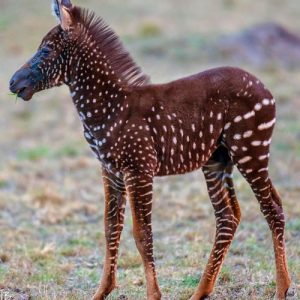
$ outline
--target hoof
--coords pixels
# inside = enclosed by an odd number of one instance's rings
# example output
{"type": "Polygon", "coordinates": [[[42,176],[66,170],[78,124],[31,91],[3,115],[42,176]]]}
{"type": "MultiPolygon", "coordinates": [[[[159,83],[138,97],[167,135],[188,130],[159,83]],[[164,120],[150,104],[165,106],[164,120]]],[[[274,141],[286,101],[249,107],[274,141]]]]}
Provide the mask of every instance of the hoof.
{"type": "Polygon", "coordinates": [[[147,299],[148,300],[161,300],[162,299],[162,295],[159,293],[154,293],[156,294],[152,294],[150,297],[148,294],[147,299]]]}
{"type": "Polygon", "coordinates": [[[295,285],[291,285],[287,291],[286,291],[285,295],[279,295],[277,292],[274,298],[274,300],[295,300],[299,299],[297,297],[297,289],[295,285]]]}
{"type": "MultiPolygon", "coordinates": [[[[116,283],[113,283],[108,286],[100,285],[99,289],[97,291],[93,297],[92,300],[105,300],[112,291],[117,287],[116,283]]],[[[0,299],[1,300],[1,297],[0,299]]]]}
{"type": "Polygon", "coordinates": [[[95,294],[92,299],[93,300],[103,300],[107,297],[105,295],[95,294]]]}
{"type": "Polygon", "coordinates": [[[111,292],[112,291],[107,292],[103,292],[99,291],[93,296],[92,300],[105,300],[111,292]]]}
{"type": "Polygon", "coordinates": [[[291,285],[287,291],[286,294],[286,300],[296,300],[297,298],[297,289],[295,285],[291,285]]]}
{"type": "Polygon", "coordinates": [[[208,295],[202,296],[194,295],[188,300],[209,300],[210,298],[210,296],[208,295]]]}
{"type": "Polygon", "coordinates": [[[162,299],[162,295],[160,291],[160,290],[156,291],[151,293],[152,294],[148,293],[147,296],[147,300],[160,300],[162,299]]]}

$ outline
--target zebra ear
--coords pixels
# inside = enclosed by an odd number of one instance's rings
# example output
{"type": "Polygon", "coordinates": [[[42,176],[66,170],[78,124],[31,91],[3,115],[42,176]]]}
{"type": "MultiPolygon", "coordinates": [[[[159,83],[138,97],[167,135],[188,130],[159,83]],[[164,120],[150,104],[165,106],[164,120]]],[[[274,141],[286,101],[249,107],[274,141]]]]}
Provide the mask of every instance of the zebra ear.
{"type": "Polygon", "coordinates": [[[57,18],[60,23],[61,27],[65,30],[70,29],[68,28],[72,25],[71,10],[73,6],[70,0],[52,0],[52,9],[53,13],[57,18]]]}

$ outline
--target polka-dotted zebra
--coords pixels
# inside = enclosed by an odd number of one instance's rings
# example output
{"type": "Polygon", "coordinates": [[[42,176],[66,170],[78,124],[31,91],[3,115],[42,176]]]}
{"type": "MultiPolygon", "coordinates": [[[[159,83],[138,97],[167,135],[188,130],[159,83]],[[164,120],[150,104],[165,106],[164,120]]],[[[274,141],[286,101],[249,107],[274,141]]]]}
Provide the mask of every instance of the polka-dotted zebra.
{"type": "Polygon", "coordinates": [[[153,255],[153,241],[151,220],[153,181],[154,176],[183,174],[202,167],[216,218],[216,234],[215,241],[208,263],[198,287],[191,299],[198,300],[211,294],[218,274],[240,220],[240,210],[235,193],[232,178],[233,165],[237,166],[252,188],[271,230],[274,244],[277,275],[277,299],[285,299],[291,283],[287,268],[284,237],[284,217],[281,200],[272,183],[268,173],[269,149],[275,118],[275,101],[270,93],[258,79],[243,70],[227,67],[214,69],[165,84],[150,84],[148,79],[135,64],[113,31],[93,13],[75,6],[68,0],[53,1],[53,10],[61,23],[45,36],[34,57],[15,74],[10,83],[10,90],[25,100],[30,100],[33,94],[41,90],[64,84],[69,86],[72,99],[83,124],[85,137],[94,153],[102,165],[106,200],[105,217],[106,255],[102,280],[93,300],[103,299],[116,287],[116,275],[118,248],[123,225],[126,196],[130,201],[133,217],[133,232],[137,247],[142,257],[146,274],[148,299],[162,299],[157,279],[153,255]]]}

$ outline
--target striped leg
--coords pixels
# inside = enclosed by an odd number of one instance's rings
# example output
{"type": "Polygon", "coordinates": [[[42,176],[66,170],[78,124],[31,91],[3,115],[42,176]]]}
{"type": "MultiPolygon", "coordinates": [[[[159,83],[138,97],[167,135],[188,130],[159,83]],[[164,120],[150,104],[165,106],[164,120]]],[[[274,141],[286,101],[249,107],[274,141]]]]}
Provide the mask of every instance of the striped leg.
{"type": "Polygon", "coordinates": [[[138,250],[140,252],[143,262],[145,271],[147,288],[147,300],[157,300],[161,299],[161,293],[158,285],[153,254],[153,241],[151,217],[152,207],[152,200],[153,178],[152,176],[145,174],[127,174],[125,178],[126,188],[130,201],[133,219],[133,233],[138,250]]]}
{"type": "Polygon", "coordinates": [[[221,147],[216,150],[209,162],[202,168],[205,176],[210,197],[215,211],[216,221],[216,235],[214,245],[207,265],[197,289],[191,299],[192,300],[197,300],[202,299],[211,294],[218,274],[221,268],[224,259],[240,220],[240,209],[236,198],[232,178],[233,165],[225,148],[221,147]]]}
{"type": "MultiPolygon", "coordinates": [[[[276,299],[286,299],[285,297],[289,291],[288,289],[291,285],[291,281],[288,270],[285,249],[285,220],[282,206],[282,202],[280,197],[270,180],[271,191],[271,195],[273,202],[272,207],[272,211],[274,214],[273,221],[268,222],[272,231],[272,235],[274,247],[276,263],[276,268],[277,288],[276,299]]],[[[295,292],[292,289],[290,296],[297,296],[292,294],[295,292]]]]}
{"type": "Polygon", "coordinates": [[[286,295],[291,284],[291,280],[288,271],[285,250],[285,239],[284,235],[285,225],[285,220],[281,200],[270,179],[268,173],[268,160],[261,161],[252,159],[252,160],[241,164],[241,160],[237,160],[238,168],[249,183],[258,201],[259,201],[261,210],[266,219],[271,230],[274,248],[276,265],[276,278],[277,288],[276,299],[282,300],[286,299],[286,295]],[[249,169],[254,167],[252,166],[256,166],[256,169],[249,169]],[[247,172],[244,170],[252,170],[247,172]]]}
{"type": "Polygon", "coordinates": [[[106,255],[103,270],[103,274],[99,289],[93,298],[93,300],[103,300],[116,286],[116,279],[117,261],[118,251],[121,233],[123,228],[125,207],[126,203],[126,192],[124,183],[113,175],[104,170],[103,171],[103,180],[105,192],[105,213],[104,217],[106,242],[106,255]]]}

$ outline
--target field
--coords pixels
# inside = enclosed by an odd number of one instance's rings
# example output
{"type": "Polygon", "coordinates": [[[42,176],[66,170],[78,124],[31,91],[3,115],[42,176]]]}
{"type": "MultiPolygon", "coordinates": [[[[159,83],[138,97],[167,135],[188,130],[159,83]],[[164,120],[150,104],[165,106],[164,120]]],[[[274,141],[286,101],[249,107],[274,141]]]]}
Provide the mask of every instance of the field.
{"type": "MultiPolygon", "coordinates": [[[[51,15],[50,1],[18,1],[0,0],[0,260],[0,300],[53,299],[90,299],[96,289],[101,274],[104,251],[103,213],[104,197],[99,164],[92,155],[82,133],[82,128],[66,87],[54,89],[37,94],[30,103],[24,103],[10,95],[7,87],[10,76],[32,55],[43,37],[57,22],[51,15]]],[[[212,67],[232,63],[224,57],[208,53],[206,45],[222,36],[238,33],[252,25],[269,21],[278,22],[290,30],[300,34],[300,0],[262,0],[254,4],[251,0],[181,1],[177,0],[145,1],[131,0],[123,1],[76,0],[77,4],[91,8],[104,18],[119,34],[132,55],[154,82],[165,82],[212,67]]],[[[215,225],[213,213],[201,170],[179,177],[156,178],[155,186],[153,220],[156,262],[163,299],[174,300],[187,299],[192,295],[207,261],[214,237],[215,225]]],[[[272,178],[283,199],[287,222],[286,238],[288,262],[294,284],[300,289],[300,84],[300,69],[279,67],[276,63],[259,67],[238,60],[235,64],[254,73],[269,87],[277,101],[277,124],[273,140],[270,167],[272,178]]],[[[221,300],[234,299],[273,299],[275,291],[275,268],[271,238],[267,224],[259,210],[259,206],[245,181],[236,170],[234,176],[236,188],[242,211],[242,221],[226,259],[211,299],[221,300]]],[[[121,299],[140,300],[145,299],[145,283],[141,261],[132,238],[130,210],[127,206],[125,228],[121,242],[119,264],[119,287],[109,299],[121,299]]]]}

